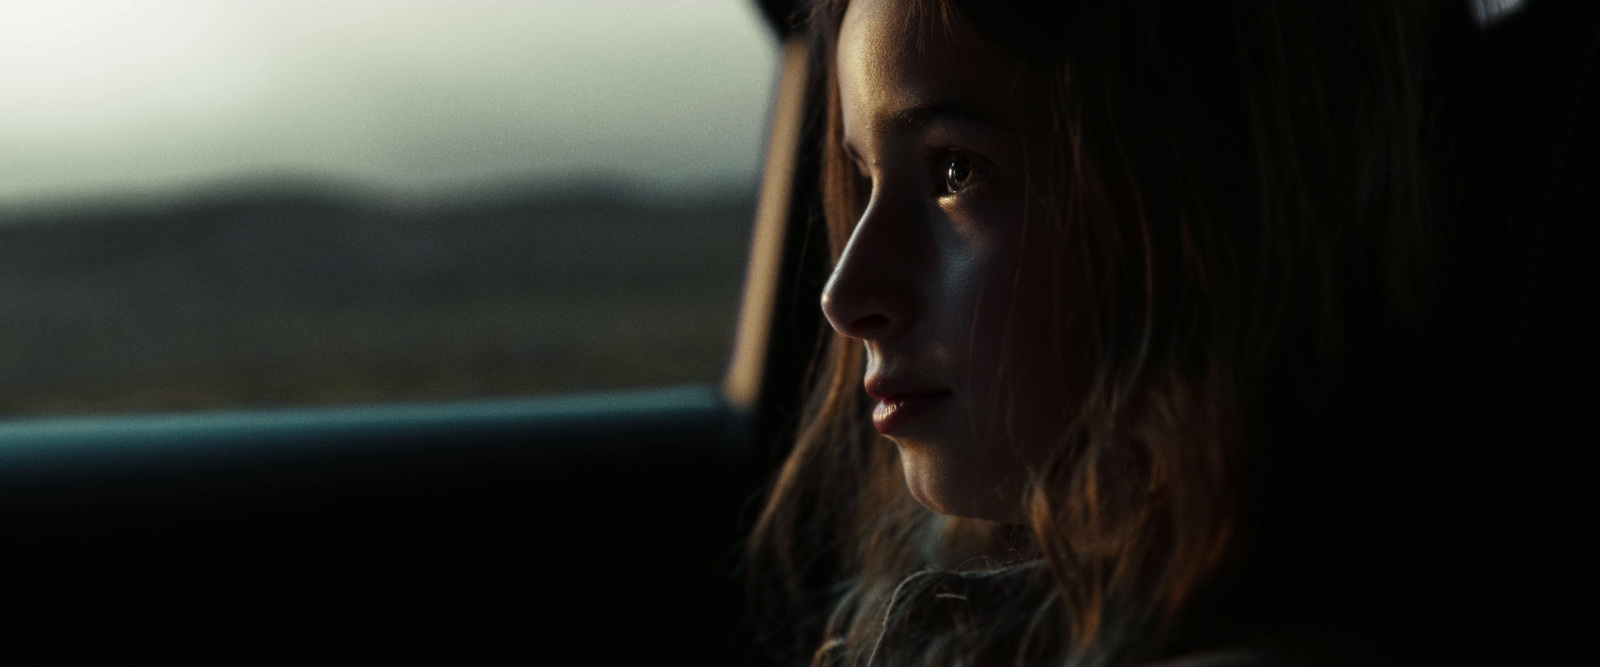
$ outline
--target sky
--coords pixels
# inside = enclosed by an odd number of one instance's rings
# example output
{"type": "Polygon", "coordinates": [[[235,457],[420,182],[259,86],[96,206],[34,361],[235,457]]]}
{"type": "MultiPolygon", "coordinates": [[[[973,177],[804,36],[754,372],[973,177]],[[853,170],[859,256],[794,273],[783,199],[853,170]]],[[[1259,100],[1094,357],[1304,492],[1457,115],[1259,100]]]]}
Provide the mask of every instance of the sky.
{"type": "Polygon", "coordinates": [[[0,0],[0,206],[180,190],[211,184],[284,176],[333,179],[379,189],[444,194],[502,183],[575,183],[617,178],[655,192],[691,192],[753,187],[778,66],[778,44],[751,1],[585,0],[467,1],[343,0],[0,0]]]}

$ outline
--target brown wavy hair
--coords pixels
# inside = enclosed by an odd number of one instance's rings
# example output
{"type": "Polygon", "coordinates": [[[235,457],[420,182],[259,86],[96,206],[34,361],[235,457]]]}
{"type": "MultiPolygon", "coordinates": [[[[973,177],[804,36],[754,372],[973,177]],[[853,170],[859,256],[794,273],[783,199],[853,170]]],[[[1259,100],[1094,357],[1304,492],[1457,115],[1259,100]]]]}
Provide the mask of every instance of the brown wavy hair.
{"type": "MultiPolygon", "coordinates": [[[[1047,75],[1052,130],[1048,173],[1032,175],[1028,236],[1059,247],[1057,273],[1092,295],[1080,321],[1097,364],[1083,404],[1061,406],[1070,421],[1050,463],[1032,472],[1025,526],[935,515],[909,497],[896,449],[870,428],[860,346],[830,331],[794,448],[779,473],[750,541],[750,574],[780,654],[824,664],[1124,664],[1223,641],[1200,609],[1248,571],[1242,564],[1258,531],[1251,509],[1261,501],[1254,484],[1282,441],[1284,415],[1314,415],[1341,389],[1350,356],[1372,332],[1414,320],[1428,291],[1421,123],[1416,80],[1421,5],[1351,3],[970,2],[922,0],[908,17],[927,35],[961,19],[1047,75]],[[986,573],[1008,591],[950,624],[920,625],[913,618],[917,571],[986,573]]],[[[843,149],[832,58],[846,1],[823,0],[806,15],[816,76],[827,106],[822,181],[824,218],[835,263],[855,223],[856,178],[843,149]]]]}

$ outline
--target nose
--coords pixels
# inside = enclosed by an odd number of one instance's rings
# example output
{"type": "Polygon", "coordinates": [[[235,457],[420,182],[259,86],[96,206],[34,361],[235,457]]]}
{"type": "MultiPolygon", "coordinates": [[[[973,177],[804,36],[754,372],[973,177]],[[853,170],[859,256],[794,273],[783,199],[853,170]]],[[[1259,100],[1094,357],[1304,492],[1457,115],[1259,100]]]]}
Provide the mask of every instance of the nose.
{"type": "Polygon", "coordinates": [[[875,196],[856,225],[823,291],[821,307],[831,326],[840,334],[864,340],[884,340],[894,337],[912,326],[919,315],[919,300],[916,285],[920,262],[914,217],[875,196]]]}

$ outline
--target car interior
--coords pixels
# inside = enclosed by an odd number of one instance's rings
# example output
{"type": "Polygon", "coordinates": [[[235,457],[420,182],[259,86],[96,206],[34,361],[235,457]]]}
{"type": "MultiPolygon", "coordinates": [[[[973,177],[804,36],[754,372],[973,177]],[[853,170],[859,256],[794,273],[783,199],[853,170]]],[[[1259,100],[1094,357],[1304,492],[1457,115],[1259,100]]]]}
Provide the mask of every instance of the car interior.
{"type": "MultiPolygon", "coordinates": [[[[427,655],[564,664],[761,664],[740,575],[740,546],[804,401],[805,378],[824,326],[817,302],[826,273],[827,249],[817,221],[821,96],[788,0],[755,2],[779,54],[756,194],[742,213],[750,226],[733,344],[719,381],[521,396],[202,410],[125,410],[94,414],[0,415],[0,566],[4,572],[6,654],[107,655],[138,662],[194,658],[233,662],[264,655],[403,657],[427,655]]],[[[1489,578],[1508,608],[1503,641],[1588,644],[1593,632],[1593,537],[1592,470],[1577,451],[1594,442],[1594,281],[1595,121],[1595,25],[1586,14],[1534,2],[1475,51],[1487,75],[1456,82],[1464,97],[1502,91],[1504,103],[1450,120],[1463,136],[1482,130],[1483,139],[1462,149],[1483,168],[1477,185],[1521,178],[1514,164],[1543,160],[1558,177],[1541,205],[1567,219],[1518,231],[1545,239],[1544,272],[1513,277],[1546,290],[1530,296],[1517,334],[1528,363],[1561,368],[1518,376],[1537,391],[1506,403],[1516,408],[1542,407],[1547,448],[1519,459],[1516,444],[1493,497],[1511,517],[1539,517],[1509,530],[1529,551],[1496,545],[1494,551],[1527,577],[1489,578]]],[[[47,268],[0,248],[18,281],[47,268]]],[[[1533,219],[1513,196],[1496,202],[1514,220],[1533,219]]],[[[283,215],[316,215],[308,203],[283,215]]]]}

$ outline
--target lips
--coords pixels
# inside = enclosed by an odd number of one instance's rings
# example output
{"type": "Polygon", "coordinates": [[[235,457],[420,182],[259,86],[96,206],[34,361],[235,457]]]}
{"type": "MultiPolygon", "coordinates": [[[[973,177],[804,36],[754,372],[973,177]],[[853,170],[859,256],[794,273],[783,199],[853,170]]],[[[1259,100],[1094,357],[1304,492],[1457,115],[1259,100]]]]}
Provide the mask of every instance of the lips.
{"type": "Polygon", "coordinates": [[[872,417],[875,428],[883,435],[891,435],[908,421],[928,412],[952,394],[946,391],[942,392],[921,394],[903,394],[888,398],[880,399],[878,405],[874,408],[872,417]]]}
{"type": "Polygon", "coordinates": [[[949,390],[934,388],[918,388],[910,389],[898,387],[896,383],[886,378],[876,376],[868,378],[865,384],[867,393],[878,400],[872,415],[874,426],[881,434],[891,435],[908,422],[936,408],[953,394],[949,390]]]}

